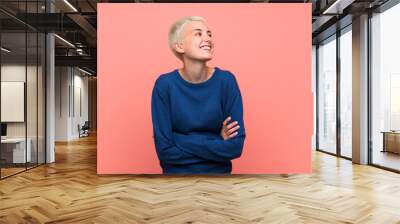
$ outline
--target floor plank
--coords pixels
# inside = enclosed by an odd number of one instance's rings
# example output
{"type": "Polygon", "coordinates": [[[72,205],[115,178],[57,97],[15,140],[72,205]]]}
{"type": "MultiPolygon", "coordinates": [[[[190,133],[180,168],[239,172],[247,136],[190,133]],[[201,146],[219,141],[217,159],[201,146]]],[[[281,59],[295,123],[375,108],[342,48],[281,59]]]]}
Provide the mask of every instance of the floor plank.
{"type": "Polygon", "coordinates": [[[0,181],[0,223],[375,223],[400,223],[400,175],[373,167],[353,164],[347,160],[341,159],[319,152],[313,152],[313,173],[308,175],[243,175],[221,176],[194,176],[180,177],[156,175],[117,175],[97,176],[96,171],[96,135],[66,144],[60,143],[56,144],[56,163],[42,166],[0,181]]]}

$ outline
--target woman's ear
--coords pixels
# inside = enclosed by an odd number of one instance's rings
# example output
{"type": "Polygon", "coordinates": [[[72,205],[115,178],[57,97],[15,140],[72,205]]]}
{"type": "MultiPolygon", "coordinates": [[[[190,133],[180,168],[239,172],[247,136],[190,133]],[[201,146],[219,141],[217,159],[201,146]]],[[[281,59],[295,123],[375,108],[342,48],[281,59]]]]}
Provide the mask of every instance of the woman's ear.
{"type": "Polygon", "coordinates": [[[183,43],[181,42],[177,42],[179,43],[175,43],[174,46],[175,50],[179,53],[183,54],[184,52],[183,43]]]}

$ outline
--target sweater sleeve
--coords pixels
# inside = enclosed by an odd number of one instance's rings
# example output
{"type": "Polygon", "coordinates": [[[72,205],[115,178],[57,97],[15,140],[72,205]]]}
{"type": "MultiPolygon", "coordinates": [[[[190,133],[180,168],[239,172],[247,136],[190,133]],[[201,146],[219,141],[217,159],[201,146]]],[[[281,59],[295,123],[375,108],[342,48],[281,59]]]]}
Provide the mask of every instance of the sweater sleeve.
{"type": "MultiPolygon", "coordinates": [[[[231,121],[237,121],[240,127],[236,136],[227,140],[225,140],[219,135],[212,137],[199,134],[182,134],[174,133],[174,138],[177,145],[185,151],[192,154],[205,159],[220,162],[226,162],[241,156],[244,144],[245,136],[246,136],[243,115],[243,109],[242,98],[239,87],[234,76],[232,75],[225,95],[222,101],[225,115],[224,119],[231,115],[231,121]]],[[[222,129],[222,122],[221,127],[222,129]]]]}
{"type": "Polygon", "coordinates": [[[159,77],[156,82],[153,89],[152,94],[151,108],[153,127],[153,136],[157,155],[161,163],[166,164],[186,164],[195,163],[200,161],[204,161],[204,159],[188,153],[177,147],[174,142],[173,139],[170,110],[169,105],[170,105],[167,91],[165,91],[165,84],[161,82],[159,77]]]}

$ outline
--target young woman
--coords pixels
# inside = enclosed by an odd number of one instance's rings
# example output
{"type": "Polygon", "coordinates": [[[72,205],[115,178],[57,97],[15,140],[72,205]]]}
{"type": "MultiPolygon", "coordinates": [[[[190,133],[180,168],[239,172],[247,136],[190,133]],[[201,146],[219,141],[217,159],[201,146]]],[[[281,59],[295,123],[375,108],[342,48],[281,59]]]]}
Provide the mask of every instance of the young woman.
{"type": "Polygon", "coordinates": [[[212,68],[207,66],[207,62],[213,58],[214,45],[211,32],[203,18],[196,16],[189,16],[176,21],[171,28],[169,34],[169,45],[172,51],[183,63],[183,68],[177,69],[159,76],[155,83],[152,94],[152,111],[153,135],[157,154],[164,174],[208,174],[231,173],[232,169],[231,160],[241,156],[245,138],[245,131],[243,117],[243,109],[241,93],[234,75],[229,71],[216,67],[212,68]]]}

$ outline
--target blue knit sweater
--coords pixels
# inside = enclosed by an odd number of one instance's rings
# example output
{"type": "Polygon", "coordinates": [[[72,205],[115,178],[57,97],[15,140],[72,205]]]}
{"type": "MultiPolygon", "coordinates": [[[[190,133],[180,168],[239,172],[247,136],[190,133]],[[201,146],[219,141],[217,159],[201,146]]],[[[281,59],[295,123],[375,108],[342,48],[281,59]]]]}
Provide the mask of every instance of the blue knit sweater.
{"type": "Polygon", "coordinates": [[[182,78],[177,69],[165,74],[160,75],[156,81],[152,93],[152,99],[151,103],[154,141],[157,154],[164,174],[208,174],[231,173],[232,167],[231,160],[241,156],[245,138],[245,128],[243,118],[243,110],[241,93],[234,75],[229,71],[215,67],[215,71],[209,79],[201,83],[191,83],[182,78]],[[220,135],[223,121],[230,115],[233,121],[238,121],[240,128],[236,136],[225,141],[220,135]]]}

